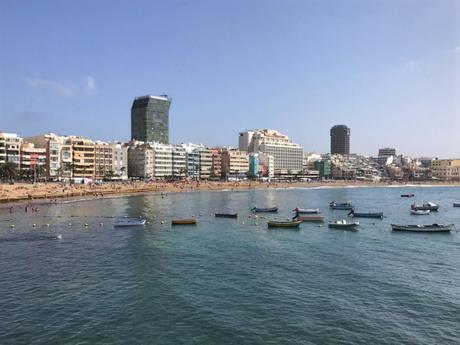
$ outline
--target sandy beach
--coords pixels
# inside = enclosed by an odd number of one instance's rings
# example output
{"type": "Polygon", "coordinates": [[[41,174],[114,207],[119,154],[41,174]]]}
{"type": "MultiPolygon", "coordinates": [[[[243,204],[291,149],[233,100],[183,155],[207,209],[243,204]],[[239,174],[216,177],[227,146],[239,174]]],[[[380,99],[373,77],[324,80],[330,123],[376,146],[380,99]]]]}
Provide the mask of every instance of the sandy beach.
{"type": "Polygon", "coordinates": [[[348,187],[421,186],[460,186],[460,183],[434,182],[412,182],[408,183],[396,182],[375,182],[349,181],[336,181],[324,182],[320,181],[304,182],[256,182],[252,181],[236,182],[194,182],[190,181],[186,182],[145,182],[138,181],[134,182],[123,182],[86,185],[65,185],[61,183],[40,183],[32,184],[28,183],[0,184],[0,203],[7,204],[25,201],[29,201],[32,203],[56,203],[64,199],[88,199],[109,197],[134,194],[158,192],[172,192],[211,191],[245,189],[293,188],[314,188],[327,187],[331,188],[348,187]]]}

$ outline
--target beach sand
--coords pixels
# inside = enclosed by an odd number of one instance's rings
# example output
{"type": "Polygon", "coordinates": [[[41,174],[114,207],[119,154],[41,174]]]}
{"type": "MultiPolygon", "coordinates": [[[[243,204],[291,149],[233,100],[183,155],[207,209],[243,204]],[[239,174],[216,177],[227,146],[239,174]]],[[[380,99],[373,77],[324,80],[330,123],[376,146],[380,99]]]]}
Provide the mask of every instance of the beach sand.
{"type": "Polygon", "coordinates": [[[29,201],[32,203],[56,203],[60,200],[65,199],[90,199],[143,193],[162,192],[213,191],[225,190],[252,189],[289,188],[331,188],[346,187],[421,186],[427,185],[438,186],[460,186],[460,183],[432,182],[428,184],[425,182],[412,182],[408,183],[396,182],[375,182],[349,181],[336,181],[324,182],[320,181],[304,182],[256,182],[252,181],[236,182],[198,182],[194,181],[180,182],[147,182],[137,181],[135,182],[122,182],[85,185],[81,184],[67,185],[60,183],[40,183],[32,184],[28,183],[0,184],[0,203],[6,204],[18,202],[29,201]]]}

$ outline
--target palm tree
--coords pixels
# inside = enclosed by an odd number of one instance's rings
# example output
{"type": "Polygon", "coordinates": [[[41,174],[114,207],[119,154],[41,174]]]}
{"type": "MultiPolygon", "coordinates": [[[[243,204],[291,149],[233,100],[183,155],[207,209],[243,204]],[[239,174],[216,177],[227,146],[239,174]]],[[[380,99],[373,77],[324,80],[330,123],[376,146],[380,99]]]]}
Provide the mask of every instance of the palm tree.
{"type": "Polygon", "coordinates": [[[70,171],[70,178],[73,178],[73,171],[75,167],[76,166],[72,163],[74,162],[65,162],[65,171],[70,171]]]}
{"type": "Polygon", "coordinates": [[[5,180],[8,179],[11,181],[15,179],[17,177],[18,173],[18,166],[14,162],[8,161],[0,165],[0,177],[5,180]]]}

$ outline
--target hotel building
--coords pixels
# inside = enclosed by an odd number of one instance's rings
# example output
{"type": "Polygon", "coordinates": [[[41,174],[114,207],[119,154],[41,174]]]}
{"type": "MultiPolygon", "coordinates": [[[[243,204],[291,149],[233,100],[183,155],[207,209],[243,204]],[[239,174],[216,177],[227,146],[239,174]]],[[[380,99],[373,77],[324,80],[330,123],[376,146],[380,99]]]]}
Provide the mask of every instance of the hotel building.
{"type": "Polygon", "coordinates": [[[167,95],[158,96],[146,95],[135,99],[132,105],[131,112],[131,139],[134,140],[146,142],[156,142],[164,144],[169,144],[169,111],[171,100],[167,95]]]}
{"type": "Polygon", "coordinates": [[[302,171],[303,163],[303,148],[299,145],[291,141],[288,136],[282,134],[275,130],[267,129],[259,129],[239,133],[239,147],[240,151],[245,151],[249,153],[262,153],[273,156],[274,162],[274,174],[279,175],[284,175],[300,173],[302,171]]]}

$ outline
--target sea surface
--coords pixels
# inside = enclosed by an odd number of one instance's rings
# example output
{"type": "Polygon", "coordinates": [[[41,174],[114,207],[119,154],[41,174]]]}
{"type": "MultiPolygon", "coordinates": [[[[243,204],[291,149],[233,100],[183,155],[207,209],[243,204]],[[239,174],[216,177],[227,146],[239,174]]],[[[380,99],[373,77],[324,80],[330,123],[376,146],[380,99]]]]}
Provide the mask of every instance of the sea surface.
{"type": "Polygon", "coordinates": [[[16,207],[12,215],[4,208],[0,210],[0,344],[330,344],[460,344],[460,233],[442,234],[395,233],[391,231],[390,223],[454,223],[460,231],[460,208],[453,208],[452,203],[460,200],[460,187],[405,187],[401,188],[335,188],[201,192],[161,195],[155,194],[40,206],[39,212],[26,212],[16,207]],[[294,207],[320,208],[328,221],[346,218],[346,211],[329,211],[328,205],[331,200],[354,202],[357,211],[384,211],[385,219],[360,219],[359,231],[334,230],[316,223],[303,223],[299,230],[267,228],[266,219],[291,217],[294,207]],[[413,202],[433,201],[441,204],[440,211],[427,216],[410,216],[408,207],[413,202]],[[142,228],[113,228],[114,216],[143,216],[150,222],[142,228]],[[280,213],[253,216],[249,209],[256,205],[260,207],[280,206],[280,213]],[[170,226],[171,218],[186,218],[196,216],[200,222],[195,226],[170,226]],[[239,219],[216,219],[213,212],[239,212],[239,219]],[[416,193],[413,199],[400,198],[400,193],[416,193]]]}

